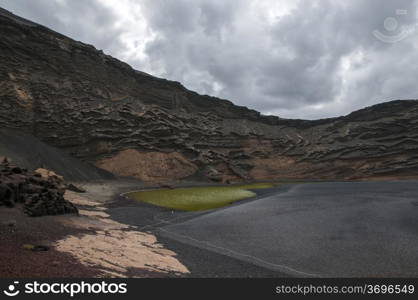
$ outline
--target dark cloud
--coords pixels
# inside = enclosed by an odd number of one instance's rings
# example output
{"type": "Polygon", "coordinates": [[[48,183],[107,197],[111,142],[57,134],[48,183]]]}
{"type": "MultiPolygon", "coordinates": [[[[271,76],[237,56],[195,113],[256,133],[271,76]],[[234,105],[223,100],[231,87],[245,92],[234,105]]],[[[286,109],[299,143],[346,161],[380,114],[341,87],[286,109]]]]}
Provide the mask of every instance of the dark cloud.
{"type": "MultiPolygon", "coordinates": [[[[160,34],[160,38],[150,43],[147,53],[151,60],[166,66],[166,76],[184,82],[189,86],[199,89],[194,74],[209,73],[205,76],[197,76],[200,80],[205,81],[207,92],[214,92],[208,86],[218,83],[223,88],[217,93],[221,96],[262,111],[297,117],[319,117],[345,113],[368,104],[409,96],[416,97],[417,90],[412,81],[405,81],[403,76],[399,76],[399,71],[416,73],[413,64],[407,63],[416,55],[415,47],[407,40],[394,44],[387,44],[375,38],[372,34],[373,30],[379,29],[383,31],[382,26],[385,19],[396,14],[397,9],[404,9],[408,11],[407,15],[397,16],[404,26],[416,23],[416,12],[415,1],[404,1],[400,3],[396,1],[360,0],[347,2],[323,0],[319,1],[300,1],[290,14],[281,17],[269,24],[242,12],[251,9],[251,1],[236,1],[234,6],[240,8],[241,15],[232,10],[228,14],[223,10],[222,19],[230,22],[219,25],[218,18],[212,18],[214,25],[205,25],[217,30],[216,36],[224,36],[223,40],[208,35],[196,20],[193,35],[160,28],[150,20],[154,30],[160,34]],[[401,65],[399,60],[406,55],[409,59],[402,59],[406,63],[401,65]],[[344,64],[350,64],[350,69],[344,69],[344,64]]],[[[193,7],[203,9],[208,1],[193,1],[193,7]]],[[[152,11],[162,6],[162,1],[153,1],[149,4],[152,11]]],[[[168,5],[164,5],[165,13],[175,18],[175,11],[168,5]]]]}
{"type": "Polygon", "coordinates": [[[418,98],[418,90],[414,79],[418,75],[417,58],[418,34],[413,31],[417,21],[417,8],[415,0],[356,0],[348,1],[314,0],[285,1],[275,0],[175,0],[145,0],[140,2],[131,0],[108,1],[46,0],[31,1],[17,0],[0,0],[0,5],[17,13],[77,39],[93,44],[111,54],[126,60],[135,67],[162,77],[182,82],[185,86],[196,91],[229,99],[238,104],[257,109],[264,113],[277,114],[283,117],[315,118],[340,115],[365,106],[393,99],[418,98]],[[384,42],[372,33],[377,30],[390,41],[407,30],[412,32],[396,43],[384,42]],[[135,31],[134,21],[142,18],[147,30],[135,31]],[[115,9],[125,5],[125,14],[116,13],[115,9]],[[132,20],[121,27],[121,20],[130,16],[132,20]]]}

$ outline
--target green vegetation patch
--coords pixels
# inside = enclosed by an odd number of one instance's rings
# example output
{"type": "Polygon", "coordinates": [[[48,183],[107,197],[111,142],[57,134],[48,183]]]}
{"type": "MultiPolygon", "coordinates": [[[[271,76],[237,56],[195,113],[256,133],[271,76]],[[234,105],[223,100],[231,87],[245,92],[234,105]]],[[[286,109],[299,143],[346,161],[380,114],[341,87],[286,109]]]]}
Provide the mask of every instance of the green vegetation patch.
{"type": "Polygon", "coordinates": [[[268,188],[276,186],[274,183],[256,183],[237,186],[224,186],[202,187],[168,189],[163,189],[144,191],[138,191],[127,194],[127,196],[133,199],[166,208],[185,211],[198,211],[219,208],[230,204],[236,201],[252,197],[256,195],[255,193],[249,190],[268,188]]]}

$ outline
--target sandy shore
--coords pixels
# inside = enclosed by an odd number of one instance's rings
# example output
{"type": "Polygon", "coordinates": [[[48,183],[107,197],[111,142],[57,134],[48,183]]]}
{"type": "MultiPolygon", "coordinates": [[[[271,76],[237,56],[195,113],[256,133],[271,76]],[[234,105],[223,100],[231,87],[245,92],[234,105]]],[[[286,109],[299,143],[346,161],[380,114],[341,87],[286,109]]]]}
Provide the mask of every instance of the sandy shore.
{"type": "MultiPolygon", "coordinates": [[[[217,253],[191,246],[163,236],[159,235],[158,228],[167,224],[196,217],[207,212],[196,212],[188,213],[171,211],[128,199],[120,195],[126,192],[147,188],[156,188],[155,184],[146,185],[136,180],[119,179],[76,184],[86,189],[86,193],[67,192],[65,197],[79,207],[80,215],[67,215],[32,218],[24,215],[18,207],[13,209],[0,207],[0,266],[0,277],[18,278],[25,277],[61,278],[66,277],[235,277],[283,277],[283,274],[273,271],[217,253]],[[43,252],[33,252],[23,248],[23,244],[48,245],[51,250],[43,252]],[[16,226],[10,227],[6,224],[12,220],[16,226]]],[[[173,186],[199,186],[212,184],[190,181],[169,183],[173,186]]],[[[258,198],[268,196],[269,190],[257,190],[258,198]]],[[[242,201],[254,201],[254,198],[242,201]]]]}
{"type": "Polygon", "coordinates": [[[115,196],[122,192],[141,187],[137,181],[126,180],[79,184],[88,191],[82,194],[67,191],[65,197],[76,205],[79,209],[80,215],[51,216],[36,218],[28,217],[22,213],[19,207],[13,209],[0,207],[0,235],[0,239],[2,246],[0,250],[0,277],[163,277],[182,276],[190,272],[176,257],[176,253],[165,248],[159,243],[155,235],[148,232],[139,231],[135,226],[125,224],[112,220],[106,212],[105,205],[115,196]],[[35,252],[25,249],[24,244],[41,245],[46,245],[50,247],[49,251],[35,252]]]}
{"type": "Polygon", "coordinates": [[[94,268],[90,268],[80,263],[76,258],[69,254],[59,251],[53,247],[53,243],[58,240],[69,234],[74,235],[82,234],[82,230],[65,226],[61,222],[62,217],[67,218],[67,216],[49,216],[37,218],[29,217],[24,214],[20,207],[12,208],[0,207],[0,278],[42,278],[83,277],[98,277],[102,276],[100,270],[94,268]],[[49,251],[36,252],[26,249],[23,245],[44,245],[50,247],[49,251]]]}

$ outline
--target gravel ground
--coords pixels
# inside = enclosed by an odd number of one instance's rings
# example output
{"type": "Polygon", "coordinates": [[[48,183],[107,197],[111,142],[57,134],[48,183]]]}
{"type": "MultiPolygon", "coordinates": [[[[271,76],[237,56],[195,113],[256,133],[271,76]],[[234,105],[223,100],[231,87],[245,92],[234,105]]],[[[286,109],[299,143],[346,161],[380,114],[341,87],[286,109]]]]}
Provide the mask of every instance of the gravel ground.
{"type": "Polygon", "coordinates": [[[47,251],[42,251],[36,252],[23,248],[25,244],[50,246],[55,240],[59,239],[68,234],[77,234],[83,232],[73,228],[69,228],[61,225],[59,219],[67,216],[52,216],[35,218],[26,216],[19,207],[13,208],[0,207],[0,278],[42,278],[81,277],[95,277],[100,276],[100,272],[92,268],[85,267],[70,255],[59,252],[51,248],[47,251]]]}

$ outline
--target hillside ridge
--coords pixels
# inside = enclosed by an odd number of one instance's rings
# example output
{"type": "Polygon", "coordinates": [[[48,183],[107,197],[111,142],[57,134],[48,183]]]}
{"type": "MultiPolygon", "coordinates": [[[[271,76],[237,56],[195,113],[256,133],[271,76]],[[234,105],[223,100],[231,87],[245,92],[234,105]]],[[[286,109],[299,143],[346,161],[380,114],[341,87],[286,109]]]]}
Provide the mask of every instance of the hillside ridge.
{"type": "Polygon", "coordinates": [[[40,25],[0,10],[0,31],[3,38],[0,42],[0,127],[30,134],[52,146],[60,148],[72,156],[89,162],[116,175],[133,176],[146,181],[178,180],[192,177],[227,182],[247,180],[274,180],[282,178],[319,179],[408,178],[417,174],[418,166],[417,143],[418,100],[398,100],[371,106],[341,117],[316,120],[285,119],[274,116],[265,116],[254,110],[235,105],[229,101],[189,91],[179,83],[155,77],[139,71],[91,46],[74,40],[40,25]]]}

